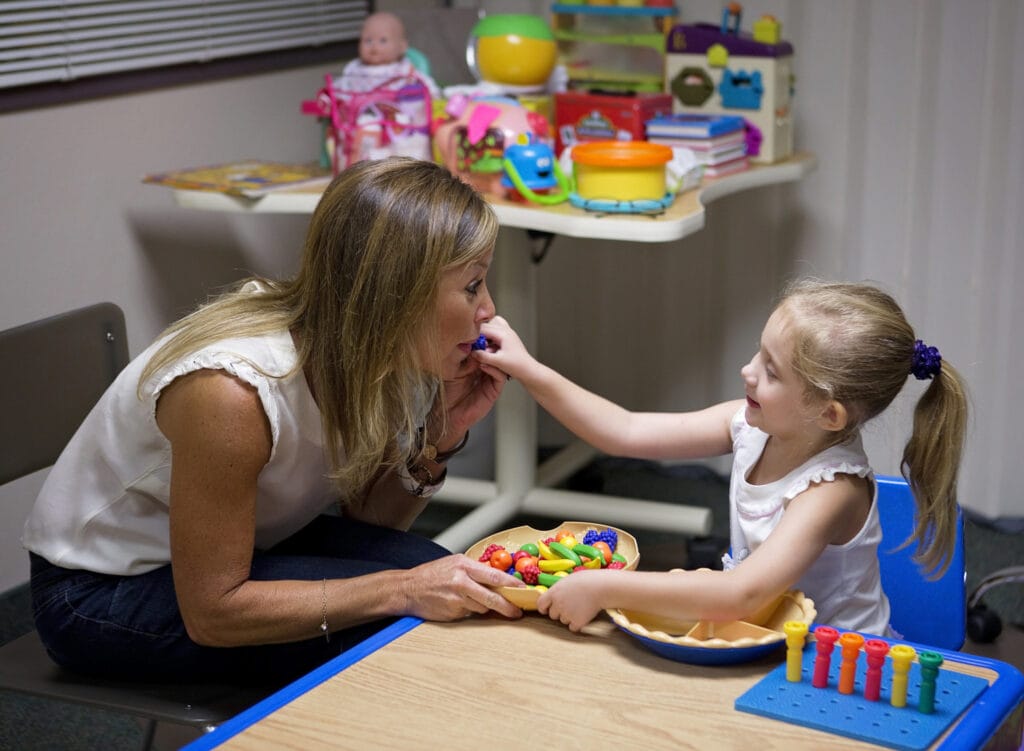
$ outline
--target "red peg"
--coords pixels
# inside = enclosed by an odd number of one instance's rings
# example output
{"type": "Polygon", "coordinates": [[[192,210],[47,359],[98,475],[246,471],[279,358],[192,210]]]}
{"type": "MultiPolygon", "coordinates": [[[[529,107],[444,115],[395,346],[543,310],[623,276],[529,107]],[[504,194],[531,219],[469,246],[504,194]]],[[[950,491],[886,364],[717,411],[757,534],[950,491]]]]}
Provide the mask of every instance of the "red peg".
{"type": "Polygon", "coordinates": [[[867,669],[865,678],[864,693],[865,699],[869,701],[878,701],[880,696],[880,688],[882,669],[885,662],[885,658],[889,650],[889,643],[876,639],[872,639],[865,642],[864,648],[866,653],[867,669]]]}
{"type": "Polygon", "coordinates": [[[839,637],[839,633],[836,629],[826,626],[817,626],[814,631],[816,642],[816,655],[812,681],[812,687],[823,688],[827,687],[832,652],[835,644],[839,637]]]}

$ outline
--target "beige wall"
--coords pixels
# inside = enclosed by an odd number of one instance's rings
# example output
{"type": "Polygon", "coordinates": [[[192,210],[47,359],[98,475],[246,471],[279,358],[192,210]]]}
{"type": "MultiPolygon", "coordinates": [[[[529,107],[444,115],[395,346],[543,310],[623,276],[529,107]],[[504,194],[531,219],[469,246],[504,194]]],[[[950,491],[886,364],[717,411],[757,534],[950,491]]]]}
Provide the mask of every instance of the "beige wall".
{"type": "MultiPolygon", "coordinates": [[[[779,282],[796,273],[881,281],[902,299],[920,334],[963,370],[971,385],[975,411],[962,485],[965,505],[988,516],[1024,516],[1016,472],[1024,410],[1014,382],[1024,366],[1021,346],[1024,177],[1024,9],[1014,0],[976,2],[788,0],[747,7],[746,26],[761,12],[775,13],[796,49],[797,144],[819,156],[819,170],[797,186],[761,189],[712,204],[705,231],[677,243],[653,246],[557,239],[540,270],[540,357],[593,389],[636,409],[686,409],[739,394],[738,368],[748,358],[779,282]]],[[[304,217],[206,213],[176,208],[168,191],[138,182],[146,172],[253,157],[303,161],[316,155],[316,127],[298,112],[299,102],[320,87],[323,70],[310,68],[0,116],[1,251],[0,328],[100,300],[114,300],[127,311],[130,349],[136,354],[162,327],[218,286],[253,271],[286,275],[296,264],[305,224],[304,217]]],[[[0,490],[0,592],[26,579],[28,568],[17,538],[39,477],[0,490]]],[[[894,473],[908,419],[902,407],[872,428],[868,446],[879,470],[894,473]]],[[[685,0],[684,20],[718,20],[720,1],[685,0]]],[[[553,444],[566,438],[559,427],[542,417],[542,440],[553,444]]],[[[511,3],[512,9],[544,9],[545,3],[511,3]]]]}

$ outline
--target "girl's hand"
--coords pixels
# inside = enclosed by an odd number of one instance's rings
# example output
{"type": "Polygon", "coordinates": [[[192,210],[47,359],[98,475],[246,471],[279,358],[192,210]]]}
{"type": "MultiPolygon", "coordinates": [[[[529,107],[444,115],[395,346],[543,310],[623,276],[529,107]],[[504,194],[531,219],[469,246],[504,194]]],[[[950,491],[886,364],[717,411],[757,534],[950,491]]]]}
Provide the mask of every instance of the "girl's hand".
{"type": "Polygon", "coordinates": [[[524,586],[519,580],[486,564],[475,561],[462,554],[456,554],[417,566],[409,571],[412,578],[407,595],[409,599],[409,614],[428,620],[441,621],[457,620],[475,614],[482,614],[493,611],[510,618],[521,617],[522,611],[493,589],[502,586],[524,586]]]}
{"type": "Polygon", "coordinates": [[[603,586],[600,578],[606,572],[596,571],[578,571],[563,579],[540,595],[537,605],[539,612],[568,626],[571,631],[578,632],[595,618],[605,608],[600,598],[603,586]]]}
{"type": "Polygon", "coordinates": [[[525,379],[531,367],[537,365],[536,361],[529,353],[519,337],[504,318],[496,315],[492,320],[482,325],[481,330],[488,340],[489,345],[487,349],[474,351],[473,356],[479,361],[481,369],[496,379],[507,378],[525,379]]]}

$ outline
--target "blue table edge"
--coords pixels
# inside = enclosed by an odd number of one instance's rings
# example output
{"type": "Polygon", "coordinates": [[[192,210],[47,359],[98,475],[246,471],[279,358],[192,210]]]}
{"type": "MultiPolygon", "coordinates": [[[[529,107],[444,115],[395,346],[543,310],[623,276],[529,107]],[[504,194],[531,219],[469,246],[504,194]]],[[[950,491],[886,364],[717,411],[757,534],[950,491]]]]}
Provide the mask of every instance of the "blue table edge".
{"type": "MultiPolygon", "coordinates": [[[[885,639],[891,643],[906,643],[920,650],[932,651],[958,663],[995,672],[997,677],[963,715],[941,742],[938,748],[982,748],[1024,699],[1024,674],[1011,665],[992,659],[895,639],[885,639]]],[[[183,747],[180,751],[205,751],[215,748],[297,698],[420,625],[424,621],[415,617],[403,617],[362,642],[245,710],[208,733],[183,747]]]]}
{"type": "Polygon", "coordinates": [[[422,623],[422,619],[409,616],[400,619],[358,644],[257,703],[220,725],[215,729],[183,747],[180,751],[202,751],[215,748],[297,698],[403,635],[422,623]]]}

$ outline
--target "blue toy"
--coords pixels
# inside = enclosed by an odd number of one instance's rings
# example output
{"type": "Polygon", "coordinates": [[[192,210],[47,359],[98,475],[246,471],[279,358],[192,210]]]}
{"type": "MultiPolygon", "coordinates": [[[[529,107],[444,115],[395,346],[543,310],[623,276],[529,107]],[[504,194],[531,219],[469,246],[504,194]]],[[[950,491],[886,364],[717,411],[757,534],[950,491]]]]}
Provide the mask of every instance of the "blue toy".
{"type": "MultiPolygon", "coordinates": [[[[942,690],[930,713],[921,712],[921,667],[917,662],[911,663],[909,676],[910,696],[906,707],[895,708],[890,705],[893,671],[892,660],[888,658],[882,670],[880,700],[872,701],[864,698],[865,673],[857,674],[852,695],[838,692],[840,665],[831,664],[825,688],[814,688],[808,679],[814,671],[815,647],[808,644],[802,655],[802,683],[787,682],[787,664],[780,665],[734,701],[734,707],[738,710],[861,740],[886,747],[914,751],[928,749],[989,686],[985,678],[960,672],[946,671],[941,679],[942,690]]],[[[951,747],[965,748],[977,746],[951,743],[951,747]]],[[[970,657],[966,655],[963,661],[969,664],[970,657]]],[[[1014,682],[1011,675],[1007,683],[1014,682]]]]}
{"type": "Polygon", "coordinates": [[[761,108],[762,97],[764,90],[761,73],[758,71],[748,72],[741,70],[734,71],[727,68],[723,70],[721,81],[719,85],[719,91],[723,107],[738,109],[757,110],[761,108]]]}
{"type": "Polygon", "coordinates": [[[515,143],[505,148],[503,161],[504,173],[500,182],[502,187],[508,189],[515,188],[527,200],[546,205],[552,205],[564,202],[569,196],[571,185],[569,180],[561,169],[550,146],[538,140],[531,134],[522,134],[515,143]],[[545,193],[536,193],[542,190],[546,191],[559,187],[559,192],[545,193]]]}
{"type": "Polygon", "coordinates": [[[487,350],[487,339],[482,333],[478,338],[472,345],[472,350],[487,350]]]}

